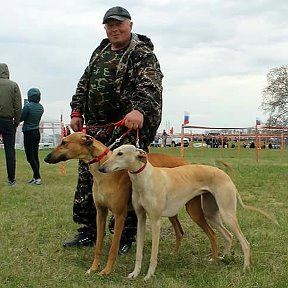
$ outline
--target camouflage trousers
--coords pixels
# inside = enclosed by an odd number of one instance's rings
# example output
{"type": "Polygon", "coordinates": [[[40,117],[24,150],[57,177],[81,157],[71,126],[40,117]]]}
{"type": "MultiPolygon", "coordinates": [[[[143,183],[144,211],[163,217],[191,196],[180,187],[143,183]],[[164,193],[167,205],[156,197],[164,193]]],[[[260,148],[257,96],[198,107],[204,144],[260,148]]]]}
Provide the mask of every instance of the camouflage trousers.
{"type": "MultiPolygon", "coordinates": [[[[73,218],[74,222],[84,225],[85,229],[84,230],[91,234],[95,233],[96,229],[96,215],[97,213],[93,198],[92,185],[93,187],[93,177],[89,171],[88,163],[87,165],[83,160],[79,160],[78,167],[78,178],[77,185],[75,191],[74,197],[73,212],[73,218]]],[[[124,229],[122,234],[121,241],[134,241],[137,229],[137,219],[136,215],[134,211],[129,211],[124,225],[124,229]]],[[[109,142],[107,138],[108,138],[111,131],[106,131],[106,129],[91,129],[87,129],[87,133],[103,143],[109,142]]],[[[114,230],[114,219],[110,218],[109,229],[112,234],[114,230]]]]}
{"type": "Polygon", "coordinates": [[[96,210],[93,198],[92,189],[93,182],[93,178],[90,172],[89,173],[89,168],[87,164],[83,161],[79,159],[78,168],[78,180],[74,196],[73,215],[73,219],[76,223],[85,225],[86,226],[95,229],[96,225],[96,210]]]}

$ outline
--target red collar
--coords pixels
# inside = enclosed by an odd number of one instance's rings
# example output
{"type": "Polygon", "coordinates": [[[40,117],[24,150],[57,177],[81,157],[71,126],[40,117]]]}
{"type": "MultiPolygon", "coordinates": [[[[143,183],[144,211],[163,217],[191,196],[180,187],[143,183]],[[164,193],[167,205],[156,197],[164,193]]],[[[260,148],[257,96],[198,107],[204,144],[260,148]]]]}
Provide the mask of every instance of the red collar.
{"type": "Polygon", "coordinates": [[[98,156],[95,157],[95,158],[88,162],[88,164],[92,164],[96,162],[100,162],[109,152],[110,151],[108,147],[105,151],[98,156]]]}
{"type": "Polygon", "coordinates": [[[138,169],[138,170],[133,172],[129,171],[130,174],[137,174],[143,171],[145,168],[147,164],[147,162],[145,162],[143,166],[138,169]]]}

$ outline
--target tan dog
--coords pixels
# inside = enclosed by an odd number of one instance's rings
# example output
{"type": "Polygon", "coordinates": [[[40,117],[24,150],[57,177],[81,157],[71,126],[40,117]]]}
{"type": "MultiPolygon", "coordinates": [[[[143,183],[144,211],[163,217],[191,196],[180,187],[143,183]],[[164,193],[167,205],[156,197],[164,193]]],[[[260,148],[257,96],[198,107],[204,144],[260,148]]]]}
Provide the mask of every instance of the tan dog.
{"type": "MultiPolygon", "coordinates": [[[[109,274],[113,268],[118,252],[120,240],[125,220],[127,213],[129,200],[132,192],[131,183],[127,171],[123,170],[108,174],[99,173],[98,169],[99,165],[112,153],[106,146],[92,137],[79,132],[70,135],[64,138],[61,144],[56,147],[51,153],[46,156],[45,161],[48,163],[56,163],[72,159],[81,159],[90,162],[89,168],[93,178],[93,196],[97,210],[97,235],[94,262],[91,267],[87,272],[94,272],[99,268],[103,242],[108,210],[110,210],[115,218],[115,227],[107,263],[105,267],[100,273],[102,275],[109,274]]],[[[184,205],[187,201],[186,209],[191,218],[201,227],[210,239],[212,252],[212,256],[215,260],[218,255],[216,237],[214,232],[207,223],[201,207],[201,196],[185,201],[184,205]]],[[[162,154],[155,154],[149,153],[149,159],[153,165],[158,166],[173,167],[187,164],[183,159],[162,154]]],[[[183,231],[176,214],[169,218],[174,228],[176,235],[176,245],[175,250],[177,251],[183,237],[183,231]]]]}
{"type": "Polygon", "coordinates": [[[171,217],[176,215],[186,202],[193,198],[202,194],[206,197],[204,214],[226,238],[226,244],[225,253],[229,255],[231,246],[231,235],[222,224],[220,217],[227,223],[240,242],[244,255],[244,269],[250,266],[250,246],[239,226],[236,214],[237,198],[243,207],[246,208],[259,211],[272,220],[271,216],[259,209],[249,206],[244,205],[237,190],[230,177],[224,172],[218,168],[206,165],[189,165],[173,168],[161,168],[153,167],[148,161],[146,152],[131,145],[123,145],[115,149],[109,159],[101,165],[99,171],[106,172],[114,172],[123,169],[127,169],[132,183],[132,203],[138,218],[137,233],[137,247],[135,267],[133,272],[129,274],[128,278],[135,278],[140,274],[143,250],[146,217],[146,213],[151,221],[152,231],[152,248],[149,268],[145,280],[149,279],[155,272],[157,264],[157,260],[160,230],[160,216],[171,217]]]}

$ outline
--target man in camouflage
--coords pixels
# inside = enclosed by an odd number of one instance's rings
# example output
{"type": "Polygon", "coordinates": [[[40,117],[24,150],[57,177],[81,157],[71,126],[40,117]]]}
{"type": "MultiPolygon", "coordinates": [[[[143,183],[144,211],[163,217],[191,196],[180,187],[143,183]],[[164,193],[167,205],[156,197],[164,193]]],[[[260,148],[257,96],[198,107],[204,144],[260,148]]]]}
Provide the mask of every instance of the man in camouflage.
{"type": "MultiPolygon", "coordinates": [[[[135,144],[139,136],[139,146],[148,152],[148,146],[153,140],[161,121],[162,109],[162,74],[159,63],[153,51],[153,45],[150,39],[143,35],[132,33],[132,26],[131,17],[128,11],[121,7],[113,7],[108,10],[104,16],[103,21],[108,39],[104,39],[92,54],[88,65],[79,81],[76,91],[70,104],[72,110],[70,127],[75,131],[81,131],[85,122],[86,132],[108,146],[113,143],[129,129],[134,129],[123,140],[120,144],[129,143],[135,144]],[[108,124],[117,122],[125,118],[125,126],[117,127],[108,124]],[[136,129],[140,130],[137,138],[136,129]]],[[[79,233],[73,240],[64,243],[64,247],[79,246],[90,246],[95,243],[96,211],[93,200],[92,191],[92,185],[93,181],[87,165],[83,161],[79,161],[79,175],[75,195],[73,210],[73,220],[84,226],[78,229],[79,233]]],[[[135,213],[128,213],[120,244],[120,253],[124,254],[131,246],[136,234],[137,220],[135,213]]],[[[113,220],[108,226],[113,232],[113,220]]]]}

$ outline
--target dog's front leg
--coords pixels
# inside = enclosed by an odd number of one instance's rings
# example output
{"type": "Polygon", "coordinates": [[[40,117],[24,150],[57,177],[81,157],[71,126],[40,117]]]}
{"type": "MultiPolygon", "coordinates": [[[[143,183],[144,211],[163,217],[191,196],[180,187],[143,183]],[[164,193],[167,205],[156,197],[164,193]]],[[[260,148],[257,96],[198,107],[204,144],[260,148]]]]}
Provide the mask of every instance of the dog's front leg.
{"type": "Polygon", "coordinates": [[[96,205],[97,214],[96,218],[97,230],[97,234],[95,252],[94,259],[91,267],[87,272],[88,275],[92,272],[96,272],[98,269],[100,265],[103,243],[105,231],[106,221],[107,219],[108,209],[99,205],[96,205]]]}
{"type": "Polygon", "coordinates": [[[159,247],[160,231],[160,218],[156,218],[158,219],[151,219],[152,225],[151,223],[152,231],[152,248],[151,252],[150,263],[148,271],[145,277],[144,278],[145,281],[149,279],[150,277],[154,275],[157,264],[158,251],[159,247]]]}
{"type": "Polygon", "coordinates": [[[136,258],[134,270],[128,276],[128,278],[136,278],[139,274],[141,270],[141,267],[143,255],[144,242],[145,238],[146,220],[146,214],[145,210],[141,207],[135,207],[134,202],[133,205],[138,219],[137,226],[137,231],[136,246],[137,244],[136,253],[136,258]]]}
{"type": "Polygon", "coordinates": [[[122,233],[125,221],[127,214],[127,209],[125,209],[120,215],[118,214],[114,214],[115,221],[114,228],[114,232],[110,249],[107,263],[105,267],[100,273],[102,275],[106,275],[110,274],[118,254],[119,246],[122,233]]]}

